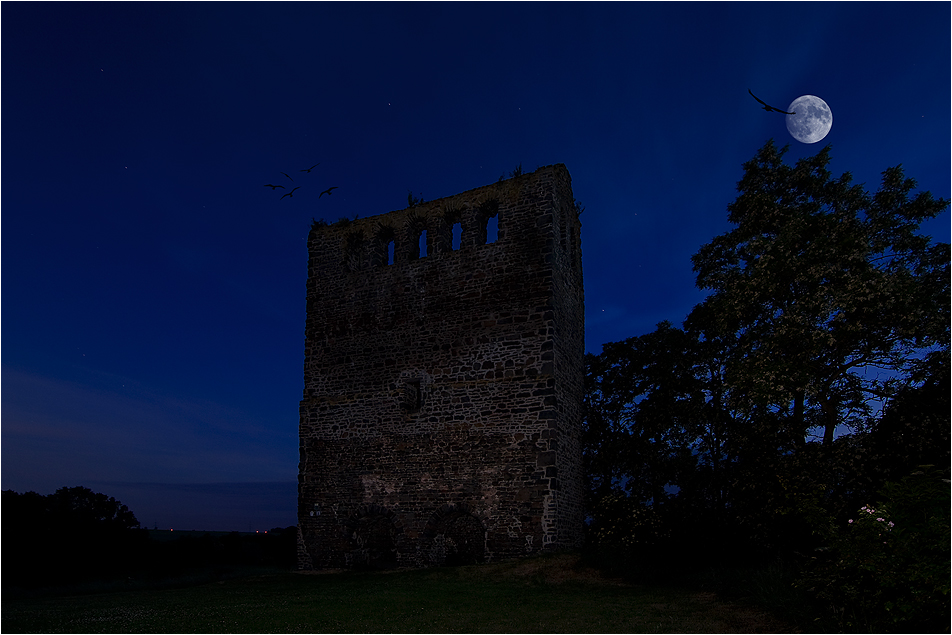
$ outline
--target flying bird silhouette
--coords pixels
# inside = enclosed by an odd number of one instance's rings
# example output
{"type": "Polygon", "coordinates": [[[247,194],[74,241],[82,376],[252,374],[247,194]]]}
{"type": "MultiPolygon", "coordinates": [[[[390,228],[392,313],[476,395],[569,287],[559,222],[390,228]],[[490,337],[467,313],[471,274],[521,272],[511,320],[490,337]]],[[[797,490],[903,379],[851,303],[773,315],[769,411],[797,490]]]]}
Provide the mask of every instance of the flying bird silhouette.
{"type": "Polygon", "coordinates": [[[301,171],[310,173],[311,171],[312,170],[319,165],[321,164],[319,163],[314,165],[309,168],[300,170],[301,171]]]}
{"type": "Polygon", "coordinates": [[[287,173],[282,172],[280,173],[284,175],[288,178],[293,182],[293,178],[288,175],[287,173]]]}
{"type": "Polygon", "coordinates": [[[277,188],[280,188],[285,189],[283,185],[266,184],[263,186],[267,187],[271,187],[272,189],[273,190],[277,188]]]}
{"type": "Polygon", "coordinates": [[[785,114],[791,115],[795,115],[795,112],[789,112],[770,106],[757,97],[748,89],[748,91],[751,95],[756,100],[763,105],[763,109],[768,112],[773,111],[785,114]]]}
{"type": "Polygon", "coordinates": [[[300,187],[296,187],[290,191],[282,196],[281,199],[285,197],[293,197],[293,193],[298,189],[300,189],[300,187]]]}
{"type": "Polygon", "coordinates": [[[320,192],[319,198],[325,194],[331,195],[333,189],[338,189],[338,187],[337,186],[333,186],[324,191],[320,192]]]}

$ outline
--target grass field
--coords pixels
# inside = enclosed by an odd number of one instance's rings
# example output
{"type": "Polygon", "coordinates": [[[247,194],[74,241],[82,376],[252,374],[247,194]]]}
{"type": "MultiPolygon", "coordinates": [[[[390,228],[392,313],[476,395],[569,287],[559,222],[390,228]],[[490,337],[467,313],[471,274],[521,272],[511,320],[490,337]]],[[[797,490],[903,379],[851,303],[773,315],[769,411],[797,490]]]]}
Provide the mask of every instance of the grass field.
{"type": "Polygon", "coordinates": [[[3,633],[32,632],[142,632],[221,632],[244,633],[313,632],[344,633],[370,632],[573,633],[597,632],[658,633],[686,632],[753,633],[790,632],[794,629],[755,609],[716,600],[714,594],[669,587],[639,586],[608,579],[580,565],[575,556],[558,555],[511,563],[415,571],[311,573],[281,572],[230,579],[188,587],[105,592],[73,596],[4,598],[2,605],[2,629],[3,633]]]}

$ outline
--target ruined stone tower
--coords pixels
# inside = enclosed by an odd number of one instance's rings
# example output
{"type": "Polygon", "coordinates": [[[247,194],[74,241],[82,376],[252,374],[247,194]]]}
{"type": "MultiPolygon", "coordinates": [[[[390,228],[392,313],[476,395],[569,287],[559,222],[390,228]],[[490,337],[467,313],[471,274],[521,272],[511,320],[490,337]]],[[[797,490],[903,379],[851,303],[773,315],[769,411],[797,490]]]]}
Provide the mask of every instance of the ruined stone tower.
{"type": "Polygon", "coordinates": [[[580,436],[583,387],[584,323],[580,231],[568,170],[560,164],[470,191],[382,215],[313,227],[309,236],[304,396],[300,404],[299,567],[307,569],[359,565],[427,566],[503,559],[580,544],[584,514],[580,436]]]}

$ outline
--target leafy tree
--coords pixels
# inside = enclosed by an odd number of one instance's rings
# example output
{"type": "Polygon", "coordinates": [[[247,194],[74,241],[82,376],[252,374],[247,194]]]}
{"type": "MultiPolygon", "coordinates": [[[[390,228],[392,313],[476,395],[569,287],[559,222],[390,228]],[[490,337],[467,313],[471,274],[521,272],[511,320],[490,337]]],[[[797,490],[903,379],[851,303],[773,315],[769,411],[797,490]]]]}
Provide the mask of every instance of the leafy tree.
{"type": "Polygon", "coordinates": [[[884,410],[883,416],[868,436],[867,442],[871,457],[870,472],[876,477],[870,480],[871,493],[884,485],[885,481],[898,479],[920,465],[950,465],[950,455],[950,376],[949,359],[947,355],[934,355],[929,357],[923,367],[925,372],[921,385],[907,386],[900,389],[884,410]]]}
{"type": "Polygon", "coordinates": [[[596,475],[592,482],[593,494],[604,495],[612,491],[625,491],[643,504],[660,504],[669,498],[666,486],[678,482],[678,473],[691,467],[690,447],[693,436],[692,398],[695,391],[686,333],[663,321],[655,332],[620,342],[605,344],[601,356],[587,356],[588,366],[586,453],[590,471],[596,475]]]}
{"type": "MultiPolygon", "coordinates": [[[[590,481],[590,504],[594,519],[592,536],[603,545],[614,542],[626,548],[657,547],[659,542],[689,539],[694,555],[730,534],[734,521],[730,512],[737,444],[732,439],[733,431],[745,428],[733,420],[742,414],[730,409],[723,381],[723,364],[718,342],[699,340],[697,332],[661,322],[654,332],[620,342],[604,344],[601,355],[587,357],[586,427],[582,446],[590,481]]],[[[682,541],[679,553],[688,554],[682,541]]]]}
{"type": "Polygon", "coordinates": [[[871,195],[852,183],[849,173],[835,180],[828,172],[829,148],[790,167],[783,164],[783,151],[768,142],[746,166],[738,199],[729,207],[734,229],[701,248],[694,260],[699,286],[713,292],[691,312],[680,329],[664,322],[652,333],[605,345],[600,355],[587,357],[586,429],[583,443],[595,540],[627,548],[664,540],[726,546],[731,538],[770,553],[804,554],[831,541],[838,523],[881,488],[887,477],[897,478],[925,461],[948,464],[949,248],[917,233],[919,224],[947,207],[927,193],[913,194],[915,184],[896,167],[884,172],[881,190],[871,195]],[[845,422],[855,434],[835,437],[834,430],[845,422]],[[823,431],[823,443],[811,441],[808,433],[816,427],[823,431]],[[876,404],[887,404],[877,425],[876,404]]]}
{"type": "Polygon", "coordinates": [[[769,141],[745,167],[745,173],[738,185],[739,197],[728,207],[735,228],[705,246],[692,258],[699,288],[713,290],[703,304],[706,331],[725,337],[736,336],[738,345],[727,365],[726,382],[748,401],[748,409],[767,408],[781,415],[788,434],[802,443],[811,427],[822,428],[824,444],[831,444],[838,424],[861,430],[871,415],[870,398],[886,399],[921,366],[923,355],[949,345],[949,247],[916,232],[921,222],[942,212],[949,204],[927,192],[913,193],[915,181],[904,177],[901,166],[885,170],[879,191],[871,196],[846,173],[834,179],[828,170],[829,147],[791,167],[782,162],[786,147],[779,150],[769,141]],[[888,379],[868,376],[869,370],[886,371],[888,379]]]}

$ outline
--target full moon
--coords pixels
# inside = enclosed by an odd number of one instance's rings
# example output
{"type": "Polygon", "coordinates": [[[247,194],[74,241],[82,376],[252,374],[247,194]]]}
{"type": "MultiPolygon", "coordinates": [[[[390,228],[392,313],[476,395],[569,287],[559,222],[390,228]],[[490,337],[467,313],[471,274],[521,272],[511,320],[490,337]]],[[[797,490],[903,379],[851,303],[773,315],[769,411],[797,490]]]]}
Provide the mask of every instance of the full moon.
{"type": "Polygon", "coordinates": [[[800,142],[807,143],[815,143],[826,137],[832,127],[833,119],[832,112],[827,103],[821,98],[811,95],[805,95],[797,98],[789,106],[786,110],[797,114],[786,116],[786,126],[791,135],[800,142]]]}

